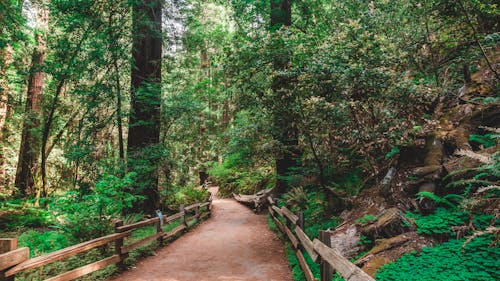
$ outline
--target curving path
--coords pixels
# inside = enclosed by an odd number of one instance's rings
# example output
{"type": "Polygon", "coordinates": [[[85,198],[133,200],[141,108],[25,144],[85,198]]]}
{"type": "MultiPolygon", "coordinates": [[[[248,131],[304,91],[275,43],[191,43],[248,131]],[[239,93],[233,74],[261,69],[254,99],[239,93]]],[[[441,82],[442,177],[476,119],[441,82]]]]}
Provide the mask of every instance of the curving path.
{"type": "MultiPolygon", "coordinates": [[[[171,244],[159,250],[156,255],[143,259],[133,269],[115,277],[111,280],[150,281],[288,281],[292,279],[282,244],[275,234],[268,228],[265,215],[256,215],[250,210],[231,199],[221,199],[214,197],[212,217],[171,244]]],[[[215,188],[210,191],[215,194],[217,190],[215,188]]]]}

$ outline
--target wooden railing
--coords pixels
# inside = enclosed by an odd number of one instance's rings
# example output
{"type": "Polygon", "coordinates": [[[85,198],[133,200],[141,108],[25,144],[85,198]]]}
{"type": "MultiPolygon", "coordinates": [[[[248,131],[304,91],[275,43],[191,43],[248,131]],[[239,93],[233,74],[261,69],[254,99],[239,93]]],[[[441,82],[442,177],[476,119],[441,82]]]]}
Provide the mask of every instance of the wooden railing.
{"type": "Polygon", "coordinates": [[[268,210],[273,220],[282,233],[286,235],[293,246],[298,260],[307,281],[317,281],[307,263],[304,256],[305,251],[309,255],[314,262],[320,263],[320,267],[321,281],[331,281],[334,271],[338,272],[346,281],[374,281],[374,279],[348,260],[335,250],[331,248],[331,238],[329,233],[325,231],[320,231],[318,239],[311,240],[304,231],[304,218],[302,213],[295,214],[285,207],[278,208],[275,201],[269,196],[267,199],[269,203],[268,210]]]}
{"type": "Polygon", "coordinates": [[[128,257],[128,253],[134,249],[157,240],[161,246],[164,240],[174,237],[194,224],[195,219],[201,219],[210,215],[211,211],[211,197],[207,202],[194,204],[186,207],[181,206],[179,212],[173,215],[157,217],[126,225],[120,220],[115,222],[115,233],[78,244],[53,252],[37,257],[29,259],[29,248],[25,247],[17,249],[17,238],[0,239],[0,281],[13,281],[16,274],[29,270],[39,268],[43,266],[90,250],[113,242],[115,247],[114,255],[84,266],[63,273],[45,280],[55,281],[72,280],[104,268],[112,264],[116,264],[122,268],[124,259],[128,257]],[[127,238],[131,236],[133,230],[152,225],[156,225],[156,233],[129,244],[125,243],[127,238]],[[176,220],[180,220],[181,224],[168,232],[163,231],[163,225],[171,223],[176,220]]]}

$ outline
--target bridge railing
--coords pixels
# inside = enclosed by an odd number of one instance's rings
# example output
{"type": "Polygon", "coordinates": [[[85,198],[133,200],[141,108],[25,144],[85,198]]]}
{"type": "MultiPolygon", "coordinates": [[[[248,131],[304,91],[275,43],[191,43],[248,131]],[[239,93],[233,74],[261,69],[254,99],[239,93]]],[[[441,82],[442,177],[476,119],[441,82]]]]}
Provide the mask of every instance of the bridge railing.
{"type": "Polygon", "coordinates": [[[307,253],[313,261],[320,264],[320,269],[321,281],[331,281],[333,275],[336,270],[346,281],[374,281],[374,279],[335,250],[331,248],[331,239],[330,234],[326,231],[320,231],[319,237],[312,240],[308,237],[304,231],[304,218],[303,213],[295,214],[284,206],[280,208],[277,206],[275,200],[271,197],[266,198],[269,203],[268,210],[273,220],[282,233],[286,235],[294,248],[297,259],[303,271],[307,281],[317,281],[307,263],[304,257],[304,253],[307,253]]]}
{"type": "Polygon", "coordinates": [[[63,249],[30,259],[28,247],[17,248],[17,238],[0,239],[0,281],[13,281],[16,275],[25,271],[43,267],[48,264],[68,258],[108,244],[113,243],[115,251],[113,255],[100,260],[60,274],[56,276],[45,279],[47,281],[54,281],[73,280],[104,268],[112,264],[116,264],[120,267],[124,267],[123,262],[131,251],[139,247],[158,240],[160,247],[164,240],[174,238],[183,231],[196,224],[196,220],[210,216],[212,199],[211,198],[207,201],[202,203],[198,203],[185,207],[181,205],[179,212],[169,216],[160,216],[153,218],[126,225],[120,220],[115,221],[115,233],[71,246],[63,249]],[[156,233],[136,241],[129,243],[125,243],[135,229],[156,225],[156,233]],[[180,220],[180,224],[167,232],[163,232],[163,225],[172,223],[177,220],[180,220]]]}

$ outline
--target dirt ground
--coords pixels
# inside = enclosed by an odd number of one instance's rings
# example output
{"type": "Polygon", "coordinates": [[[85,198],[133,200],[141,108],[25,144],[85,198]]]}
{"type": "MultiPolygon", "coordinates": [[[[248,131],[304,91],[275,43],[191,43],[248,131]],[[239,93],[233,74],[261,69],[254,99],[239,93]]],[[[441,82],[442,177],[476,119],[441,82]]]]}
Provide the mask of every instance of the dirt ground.
{"type": "MultiPolygon", "coordinates": [[[[212,217],[171,244],[159,250],[156,255],[143,259],[132,269],[110,280],[151,281],[281,281],[291,281],[292,277],[284,252],[283,244],[272,231],[268,228],[265,215],[255,215],[251,210],[231,199],[221,199],[214,197],[212,217]]],[[[216,193],[216,188],[210,191],[216,193]]]]}

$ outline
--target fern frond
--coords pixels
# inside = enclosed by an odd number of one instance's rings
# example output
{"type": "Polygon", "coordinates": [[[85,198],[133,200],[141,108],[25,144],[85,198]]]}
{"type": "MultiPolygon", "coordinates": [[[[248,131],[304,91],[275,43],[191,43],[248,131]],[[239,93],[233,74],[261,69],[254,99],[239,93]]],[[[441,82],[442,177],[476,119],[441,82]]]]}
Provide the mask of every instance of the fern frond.
{"type": "Polygon", "coordinates": [[[492,157],[490,156],[483,155],[469,150],[460,149],[455,152],[456,155],[470,157],[468,158],[474,159],[484,164],[491,164],[493,161],[492,157]]]}
{"type": "Polygon", "coordinates": [[[456,170],[451,172],[444,177],[443,176],[443,181],[445,181],[449,179],[454,176],[461,175],[470,172],[475,172],[475,171],[479,172],[484,170],[484,167],[475,167],[473,168],[469,168],[456,170]]]}
{"type": "Polygon", "coordinates": [[[500,134],[500,128],[497,128],[485,126],[481,126],[478,128],[480,128],[493,133],[500,134]]]}
{"type": "Polygon", "coordinates": [[[446,185],[445,188],[452,188],[469,185],[469,184],[475,186],[484,186],[493,185],[496,183],[494,182],[493,182],[485,180],[480,180],[473,179],[469,180],[463,180],[452,182],[446,185]]]}
{"type": "Polygon", "coordinates": [[[487,230],[481,231],[477,231],[475,232],[466,240],[462,246],[462,251],[464,250],[468,243],[469,244],[474,238],[487,234],[493,234],[498,235],[500,232],[500,227],[490,226],[485,229],[487,230]]]}
{"type": "Polygon", "coordinates": [[[423,191],[418,193],[417,194],[417,199],[420,200],[424,199],[425,198],[429,199],[439,204],[443,204],[453,208],[457,206],[447,199],[443,197],[441,197],[431,192],[423,191]]]}
{"type": "Polygon", "coordinates": [[[490,190],[500,190],[500,186],[495,185],[491,185],[489,186],[483,187],[478,189],[476,192],[476,194],[479,194],[484,193],[490,190]]]}

